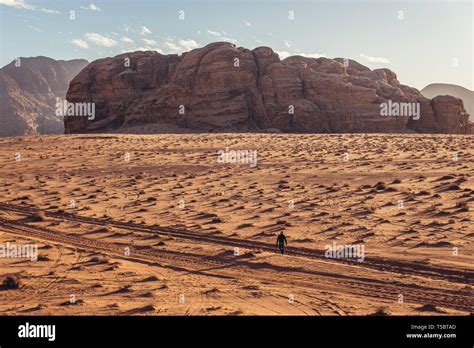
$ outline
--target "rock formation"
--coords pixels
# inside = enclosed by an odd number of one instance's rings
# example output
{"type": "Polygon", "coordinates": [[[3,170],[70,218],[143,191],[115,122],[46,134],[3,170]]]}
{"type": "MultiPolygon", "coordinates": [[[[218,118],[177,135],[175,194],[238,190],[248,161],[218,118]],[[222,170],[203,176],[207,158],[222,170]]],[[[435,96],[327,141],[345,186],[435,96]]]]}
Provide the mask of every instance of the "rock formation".
{"type": "Polygon", "coordinates": [[[425,87],[420,91],[425,97],[430,98],[434,98],[437,96],[448,95],[460,98],[463,102],[464,107],[470,116],[470,120],[474,122],[474,91],[465,88],[457,85],[440,83],[433,83],[425,87]]]}
{"type": "Polygon", "coordinates": [[[164,55],[152,51],[128,53],[94,61],[78,74],[71,82],[67,97],[70,103],[95,103],[96,115],[94,121],[83,117],[65,117],[65,133],[102,132],[139,126],[168,125],[200,131],[254,131],[277,130],[285,132],[403,132],[464,133],[473,132],[473,127],[460,99],[444,96],[431,100],[425,97],[417,90],[399,83],[396,74],[388,69],[370,69],[352,60],[319,58],[309,58],[294,56],[281,60],[277,54],[267,47],[261,47],[251,50],[238,47],[230,43],[219,42],[179,55],[164,55]],[[381,116],[381,105],[390,101],[394,103],[416,103],[422,113],[417,120],[409,116],[381,116]]]}
{"type": "Polygon", "coordinates": [[[32,58],[22,58],[13,61],[0,70],[0,136],[9,136],[33,134],[60,134],[64,132],[63,118],[55,115],[56,97],[64,99],[71,80],[78,72],[89,63],[85,60],[58,61],[45,57],[34,57],[32,58]]]}

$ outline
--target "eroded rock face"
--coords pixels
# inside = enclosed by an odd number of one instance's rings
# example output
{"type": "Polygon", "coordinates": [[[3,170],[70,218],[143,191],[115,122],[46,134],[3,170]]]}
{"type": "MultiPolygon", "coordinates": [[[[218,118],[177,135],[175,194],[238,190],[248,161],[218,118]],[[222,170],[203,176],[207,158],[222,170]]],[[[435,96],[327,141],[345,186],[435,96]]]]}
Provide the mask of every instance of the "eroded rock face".
{"type": "Polygon", "coordinates": [[[464,107],[470,116],[470,120],[474,122],[474,92],[466,88],[457,85],[440,83],[435,83],[431,84],[419,91],[426,97],[432,99],[437,96],[441,96],[448,95],[456,97],[462,99],[464,107]]]}
{"type": "Polygon", "coordinates": [[[14,61],[0,69],[0,136],[10,136],[34,134],[62,134],[64,130],[63,119],[55,114],[56,97],[64,99],[70,82],[77,73],[89,63],[85,60],[58,61],[45,57],[35,57],[33,58],[22,58],[18,61],[14,61]]]}
{"type": "Polygon", "coordinates": [[[65,117],[65,133],[104,131],[153,124],[168,124],[200,131],[241,131],[275,129],[287,132],[406,132],[469,133],[474,131],[460,100],[452,97],[438,97],[432,100],[426,98],[417,90],[399,83],[395,73],[387,69],[372,70],[352,60],[319,58],[315,59],[295,56],[281,60],[269,47],[260,47],[253,50],[237,47],[229,43],[218,42],[177,56],[148,51],[123,54],[115,57],[97,60],[90,64],[71,81],[67,97],[68,101],[76,103],[93,102],[97,108],[94,121],[83,117],[65,117]],[[396,103],[418,103],[421,113],[418,121],[409,116],[381,116],[381,105],[389,101],[396,103]]]}

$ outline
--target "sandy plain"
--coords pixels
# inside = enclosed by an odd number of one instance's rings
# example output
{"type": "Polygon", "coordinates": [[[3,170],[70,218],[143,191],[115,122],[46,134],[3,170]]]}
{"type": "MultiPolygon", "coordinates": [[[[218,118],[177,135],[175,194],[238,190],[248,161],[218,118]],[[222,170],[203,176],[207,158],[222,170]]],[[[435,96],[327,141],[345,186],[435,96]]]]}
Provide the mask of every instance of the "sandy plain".
{"type": "Polygon", "coordinates": [[[260,134],[179,134],[143,135],[105,134],[101,135],[31,136],[0,139],[0,246],[33,244],[38,247],[38,259],[0,257],[0,283],[9,278],[0,288],[0,315],[415,315],[467,315],[474,312],[474,213],[474,136],[361,134],[316,135],[260,134]],[[254,167],[246,163],[219,163],[217,152],[226,148],[257,151],[258,164],[254,167]],[[326,257],[325,250],[332,244],[364,246],[364,260],[326,257]],[[287,235],[288,247],[285,256],[278,253],[275,244],[277,234],[282,231],[287,235]]]}

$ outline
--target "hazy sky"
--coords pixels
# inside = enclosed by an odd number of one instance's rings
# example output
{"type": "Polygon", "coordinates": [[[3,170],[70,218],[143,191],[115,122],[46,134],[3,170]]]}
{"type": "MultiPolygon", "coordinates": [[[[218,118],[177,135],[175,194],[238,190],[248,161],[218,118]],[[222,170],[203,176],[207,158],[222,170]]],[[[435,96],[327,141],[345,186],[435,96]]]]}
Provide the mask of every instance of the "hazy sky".
{"type": "Polygon", "coordinates": [[[219,0],[207,1],[176,0],[172,1],[148,0],[37,1],[29,0],[0,0],[1,40],[0,62],[2,67],[17,57],[42,55],[58,59],[86,58],[90,61],[103,57],[116,55],[128,51],[151,49],[164,53],[179,53],[216,41],[230,41],[247,48],[270,46],[283,57],[295,54],[311,56],[341,57],[354,59],[371,68],[386,67],[395,71],[400,82],[420,89],[432,82],[454,83],[474,90],[473,57],[473,1],[341,1],[321,1],[219,0]],[[75,18],[70,17],[73,10],[75,18]]]}

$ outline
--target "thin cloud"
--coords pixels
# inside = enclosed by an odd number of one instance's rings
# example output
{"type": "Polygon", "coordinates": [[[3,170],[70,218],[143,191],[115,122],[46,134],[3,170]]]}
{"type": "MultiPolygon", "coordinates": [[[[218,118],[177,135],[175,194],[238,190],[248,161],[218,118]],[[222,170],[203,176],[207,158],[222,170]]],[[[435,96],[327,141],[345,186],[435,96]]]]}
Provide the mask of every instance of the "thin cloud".
{"type": "Polygon", "coordinates": [[[157,47],[147,46],[139,46],[141,47],[136,47],[132,49],[122,49],[121,52],[124,53],[138,51],[155,51],[161,54],[163,53],[161,49],[162,48],[157,47]]]}
{"type": "Polygon", "coordinates": [[[223,34],[217,31],[207,30],[207,33],[210,35],[218,37],[221,37],[223,34]]]}
{"type": "Polygon", "coordinates": [[[231,38],[226,37],[222,37],[221,40],[227,42],[234,43],[232,44],[236,45],[238,44],[238,40],[231,38]]]}
{"type": "Polygon", "coordinates": [[[35,31],[39,32],[43,32],[44,31],[40,29],[36,27],[35,27],[32,25],[28,25],[29,28],[35,31]]]}
{"type": "Polygon", "coordinates": [[[99,12],[103,10],[94,4],[92,3],[88,4],[90,5],[84,6],[80,6],[81,9],[92,11],[99,11],[99,12]]]}
{"type": "Polygon", "coordinates": [[[172,41],[169,40],[165,42],[165,46],[166,46],[170,53],[181,53],[181,48],[176,44],[172,41]]]}
{"type": "Polygon", "coordinates": [[[88,43],[85,41],[81,39],[73,39],[72,41],[71,39],[71,43],[81,48],[86,49],[89,47],[88,43]]]}
{"type": "Polygon", "coordinates": [[[121,30],[126,32],[130,32],[134,33],[135,31],[131,26],[127,24],[124,24],[121,26],[121,30]]]}
{"type": "Polygon", "coordinates": [[[326,57],[326,53],[321,54],[319,53],[293,53],[286,51],[274,51],[279,55],[280,59],[284,59],[289,57],[292,56],[299,55],[297,56],[302,56],[308,58],[317,58],[326,57]]]}
{"type": "Polygon", "coordinates": [[[369,62],[374,63],[378,63],[387,64],[391,62],[386,58],[380,57],[375,57],[366,55],[362,53],[360,55],[361,59],[362,58],[368,61],[369,62]]]}
{"type": "Polygon", "coordinates": [[[97,33],[86,33],[85,36],[86,40],[95,44],[99,46],[106,47],[112,47],[117,45],[117,42],[113,39],[104,36],[97,33]]]}
{"type": "Polygon", "coordinates": [[[152,34],[151,30],[145,26],[143,26],[142,25],[140,34],[143,35],[152,34]]]}
{"type": "Polygon", "coordinates": [[[208,29],[207,32],[208,34],[217,38],[221,41],[230,42],[236,45],[238,44],[238,40],[231,38],[223,36],[228,34],[224,31],[218,32],[220,31],[213,31],[208,29]]]}
{"type": "Polygon", "coordinates": [[[21,9],[32,10],[36,10],[36,7],[32,5],[27,4],[22,0],[0,0],[0,4],[7,6],[16,8],[21,9]]]}
{"type": "Polygon", "coordinates": [[[258,44],[262,46],[268,46],[269,44],[268,42],[261,40],[255,37],[253,37],[254,41],[258,44]]]}
{"type": "Polygon", "coordinates": [[[59,14],[60,12],[55,10],[43,8],[39,8],[33,5],[27,3],[23,0],[0,0],[0,5],[2,5],[15,8],[17,9],[21,9],[35,11],[39,11],[47,13],[55,14],[59,14]]]}
{"type": "Polygon", "coordinates": [[[300,55],[304,57],[311,58],[320,58],[328,56],[325,54],[327,53],[321,53],[323,54],[317,53],[300,53],[297,55],[300,55]]]}
{"type": "Polygon", "coordinates": [[[168,53],[179,54],[186,52],[199,47],[199,43],[192,39],[175,39],[171,37],[169,37],[165,40],[164,45],[168,53]]]}
{"type": "Polygon", "coordinates": [[[37,9],[42,12],[53,14],[60,14],[60,11],[50,9],[42,8],[37,9]]]}
{"type": "Polygon", "coordinates": [[[121,41],[125,43],[132,44],[134,44],[134,42],[131,38],[127,37],[126,38],[125,36],[121,38],[121,41]]]}
{"type": "Polygon", "coordinates": [[[194,40],[190,39],[186,40],[180,40],[179,42],[180,46],[187,50],[188,51],[199,47],[198,43],[194,40]]]}
{"type": "Polygon", "coordinates": [[[275,51],[275,53],[277,53],[280,58],[280,59],[284,59],[292,55],[290,52],[286,51],[275,51]]]}
{"type": "Polygon", "coordinates": [[[148,45],[156,45],[156,41],[154,40],[146,39],[142,39],[143,42],[148,45]]]}

